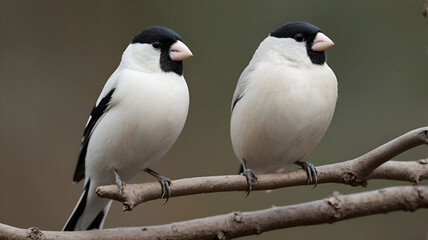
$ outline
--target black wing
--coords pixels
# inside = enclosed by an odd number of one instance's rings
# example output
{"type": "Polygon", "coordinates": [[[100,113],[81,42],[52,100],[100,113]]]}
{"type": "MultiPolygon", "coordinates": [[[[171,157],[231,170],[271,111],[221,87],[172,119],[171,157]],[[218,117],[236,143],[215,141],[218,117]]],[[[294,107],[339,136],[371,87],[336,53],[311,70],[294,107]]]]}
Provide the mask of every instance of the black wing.
{"type": "Polygon", "coordinates": [[[90,119],[85,128],[84,132],[79,156],[78,161],[75,172],[73,178],[73,182],[77,182],[85,177],[85,159],[90,138],[95,126],[105,112],[109,105],[113,94],[116,88],[111,89],[106,96],[102,98],[98,105],[94,106],[91,112],[90,119]]]}

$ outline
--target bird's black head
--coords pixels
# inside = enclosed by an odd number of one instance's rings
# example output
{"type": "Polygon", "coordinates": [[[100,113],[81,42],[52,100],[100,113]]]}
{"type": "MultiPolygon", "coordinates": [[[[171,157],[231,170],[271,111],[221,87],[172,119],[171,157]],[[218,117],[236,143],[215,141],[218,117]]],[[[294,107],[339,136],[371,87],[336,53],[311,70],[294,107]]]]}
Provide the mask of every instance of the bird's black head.
{"type": "Polygon", "coordinates": [[[306,47],[308,55],[312,63],[320,65],[324,64],[326,61],[326,56],[324,51],[314,51],[312,48],[313,43],[316,36],[322,30],[317,27],[311,24],[305,22],[301,22],[297,21],[298,22],[291,22],[286,24],[271,32],[270,36],[278,38],[291,38],[298,42],[306,42],[306,47]]]}
{"type": "Polygon", "coordinates": [[[159,49],[161,53],[160,58],[160,68],[165,72],[174,72],[179,75],[183,75],[183,61],[173,61],[169,55],[171,45],[175,43],[177,40],[182,41],[182,37],[172,30],[168,28],[159,26],[153,26],[145,29],[135,36],[132,40],[132,44],[138,43],[142,43],[151,44],[154,49],[159,49]]]}

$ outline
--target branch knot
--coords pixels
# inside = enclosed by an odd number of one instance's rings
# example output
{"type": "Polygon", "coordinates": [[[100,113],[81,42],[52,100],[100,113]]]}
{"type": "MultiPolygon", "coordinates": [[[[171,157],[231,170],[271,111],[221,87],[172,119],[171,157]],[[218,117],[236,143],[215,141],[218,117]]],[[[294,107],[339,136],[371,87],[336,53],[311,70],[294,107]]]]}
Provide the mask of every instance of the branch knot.
{"type": "Polygon", "coordinates": [[[367,187],[368,184],[366,180],[358,177],[354,174],[352,172],[348,171],[341,177],[341,182],[348,185],[353,186],[360,186],[367,187]]]}
{"type": "Polygon", "coordinates": [[[46,239],[46,238],[40,229],[36,227],[32,227],[28,229],[28,234],[27,238],[29,239],[36,240],[42,240],[46,239]]]}
{"type": "Polygon", "coordinates": [[[238,223],[242,223],[243,219],[243,217],[241,213],[242,212],[233,212],[233,220],[238,223]]]}
{"type": "Polygon", "coordinates": [[[217,231],[216,239],[221,240],[226,240],[229,238],[227,238],[225,233],[223,231],[219,231],[218,233],[217,231]]]}
{"type": "Polygon", "coordinates": [[[421,159],[417,160],[418,163],[423,165],[428,164],[428,159],[421,159]]]}
{"type": "Polygon", "coordinates": [[[336,195],[328,198],[327,199],[327,204],[332,207],[330,209],[334,210],[333,211],[332,215],[331,213],[332,219],[337,220],[342,218],[342,214],[340,210],[341,206],[341,200],[337,197],[340,195],[336,195]]]}
{"type": "Polygon", "coordinates": [[[428,130],[424,130],[422,131],[418,134],[422,140],[425,144],[428,144],[428,130]]]}

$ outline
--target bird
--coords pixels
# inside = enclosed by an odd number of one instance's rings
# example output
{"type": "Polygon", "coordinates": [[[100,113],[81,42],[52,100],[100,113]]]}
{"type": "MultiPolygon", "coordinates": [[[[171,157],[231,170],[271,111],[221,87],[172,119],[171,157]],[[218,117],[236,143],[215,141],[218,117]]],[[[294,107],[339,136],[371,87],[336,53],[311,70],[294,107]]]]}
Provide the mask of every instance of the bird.
{"type": "Polygon", "coordinates": [[[233,96],[231,106],[230,134],[234,152],[241,164],[240,173],[246,177],[248,187],[247,196],[251,192],[253,183],[257,181],[256,173],[270,173],[283,171],[286,166],[295,163],[307,171],[308,184],[317,184],[317,170],[313,164],[302,161],[318,144],[329,126],[333,116],[338,95],[337,79],[333,71],[327,64],[325,50],[334,45],[333,41],[329,38],[316,26],[306,22],[296,21],[287,23],[271,32],[259,45],[248,65],[243,71],[237,83],[233,96]]]}
{"type": "Polygon", "coordinates": [[[170,192],[169,185],[171,180],[148,168],[165,155],[179,136],[184,126],[187,116],[189,104],[189,90],[183,74],[183,60],[193,55],[189,48],[185,45],[181,36],[171,29],[160,26],[153,26],[143,30],[134,37],[123,53],[118,67],[108,79],[103,88],[91,112],[84,131],[77,164],[73,178],[74,183],[78,182],[84,178],[84,191],[62,231],[75,231],[95,229],[102,229],[106,216],[111,204],[111,200],[99,198],[95,191],[98,186],[112,184],[117,184],[121,195],[124,190],[124,182],[132,181],[142,170],[157,178],[162,187],[162,197],[169,197],[170,192]]]}

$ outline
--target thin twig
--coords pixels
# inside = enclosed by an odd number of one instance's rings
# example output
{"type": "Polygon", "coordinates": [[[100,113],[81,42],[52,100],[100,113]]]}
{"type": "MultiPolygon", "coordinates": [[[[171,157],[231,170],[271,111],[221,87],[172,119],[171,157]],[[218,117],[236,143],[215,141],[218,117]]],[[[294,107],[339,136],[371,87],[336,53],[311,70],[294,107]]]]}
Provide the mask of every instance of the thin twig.
{"type": "Polygon", "coordinates": [[[65,232],[43,231],[36,228],[20,229],[0,224],[0,239],[81,239],[85,240],[94,239],[143,239],[147,240],[156,239],[174,240],[209,239],[226,239],[262,233],[270,230],[335,222],[358,217],[401,210],[406,211],[414,211],[420,208],[428,208],[428,186],[406,186],[402,187],[392,187],[379,190],[348,195],[336,195],[317,201],[282,207],[275,207],[264,210],[249,212],[237,212],[216,216],[156,226],[120,228],[77,232],[65,232]]]}
{"type": "MultiPolygon", "coordinates": [[[[350,161],[327,165],[317,167],[318,173],[318,183],[342,183],[354,186],[367,186],[367,179],[392,179],[417,183],[421,180],[428,178],[428,166],[425,160],[416,162],[391,162],[379,168],[377,167],[399,154],[416,146],[428,143],[428,127],[423,127],[409,132],[389,142],[362,156],[350,161]]],[[[171,188],[171,197],[215,192],[238,191],[247,191],[247,185],[245,177],[237,175],[229,175],[225,176],[220,176],[189,178],[172,181],[171,188]]],[[[100,197],[113,199],[122,202],[124,206],[124,210],[131,210],[140,203],[161,198],[161,186],[156,182],[136,184],[126,184],[123,196],[118,194],[118,189],[116,185],[102,186],[96,190],[100,197]]],[[[306,185],[307,181],[306,171],[299,169],[297,170],[281,173],[262,174],[258,175],[258,182],[253,185],[253,190],[265,190],[302,185],[306,185]]]]}
{"type": "Polygon", "coordinates": [[[424,127],[422,128],[416,129],[390,141],[375,149],[351,161],[352,165],[351,167],[352,175],[357,178],[363,180],[369,175],[378,167],[387,161],[400,154],[408,150],[423,144],[428,144],[428,127],[424,127]]]}

